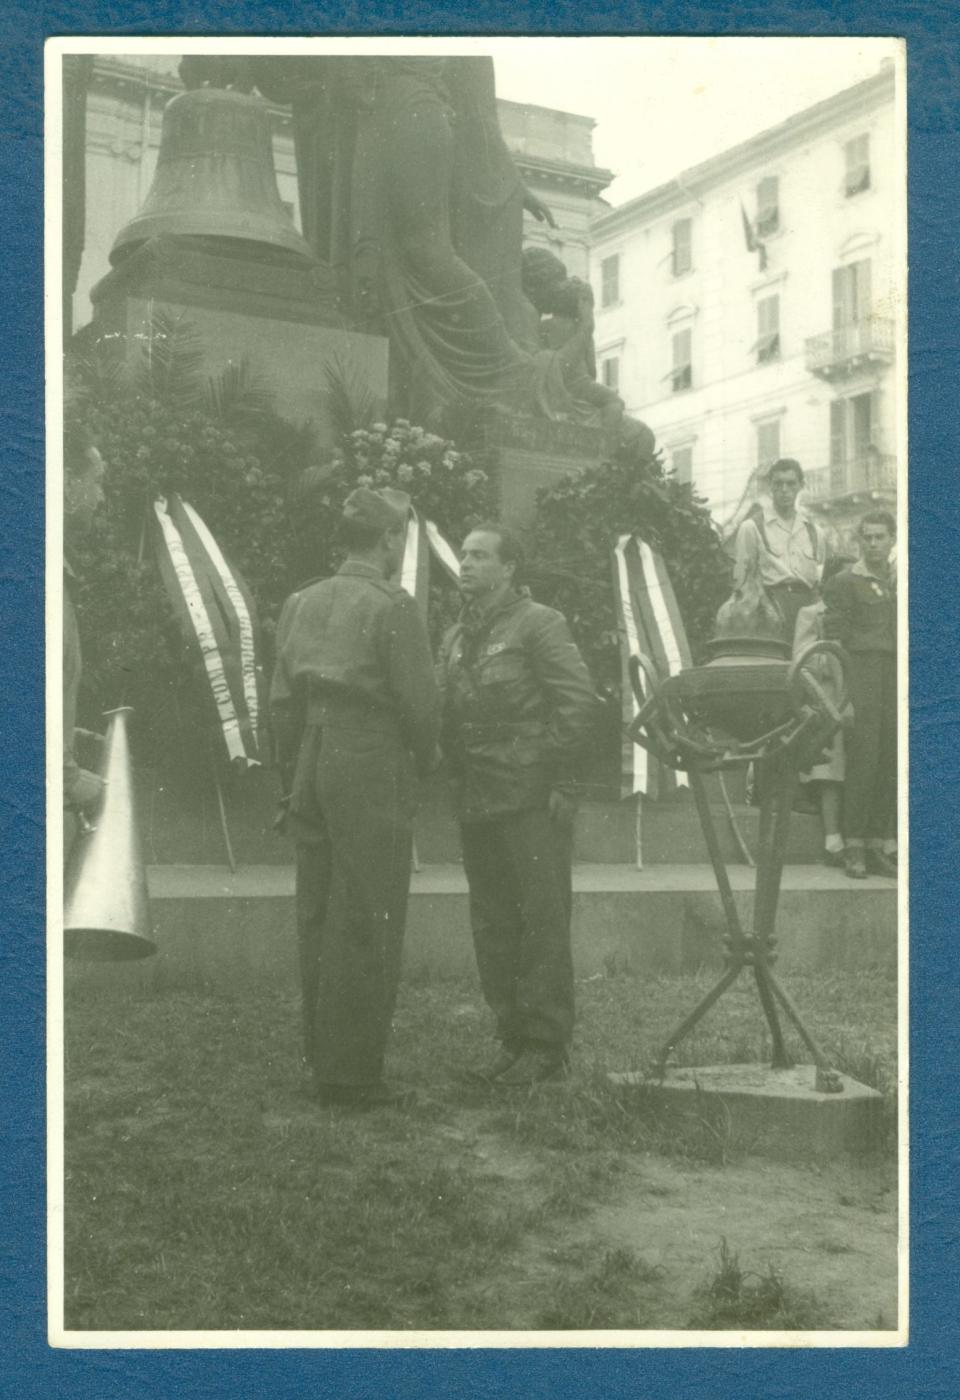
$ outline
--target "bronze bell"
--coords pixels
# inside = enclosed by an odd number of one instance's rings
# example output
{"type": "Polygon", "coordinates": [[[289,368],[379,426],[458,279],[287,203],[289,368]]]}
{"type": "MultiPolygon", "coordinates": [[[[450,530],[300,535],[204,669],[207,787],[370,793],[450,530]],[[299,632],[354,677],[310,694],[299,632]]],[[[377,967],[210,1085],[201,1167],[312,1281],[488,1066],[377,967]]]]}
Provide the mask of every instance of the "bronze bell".
{"type": "Polygon", "coordinates": [[[231,90],[205,87],[176,95],[164,110],[158,162],[151,189],[139,213],[118,232],[109,257],[115,266],[145,241],[160,234],[246,241],[316,262],[310,246],[297,231],[280,198],[275,175],[268,110],[262,99],[231,90]]]}

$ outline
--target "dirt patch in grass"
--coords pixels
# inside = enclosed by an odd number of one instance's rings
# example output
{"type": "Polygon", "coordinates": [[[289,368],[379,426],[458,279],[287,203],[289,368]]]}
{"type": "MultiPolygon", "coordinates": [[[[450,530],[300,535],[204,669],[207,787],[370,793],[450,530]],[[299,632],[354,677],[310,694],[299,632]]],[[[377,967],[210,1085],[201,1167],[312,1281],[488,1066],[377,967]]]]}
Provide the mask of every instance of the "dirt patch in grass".
{"type": "MultiPolygon", "coordinates": [[[[581,985],[578,1051],[571,1080],[505,1098],[467,1085],[461,1072],[485,1051],[486,1014],[472,985],[406,986],[398,1013],[390,1063],[419,1093],[412,1108],[364,1114],[318,1109],[299,1092],[296,999],[272,990],[232,1000],[204,995],[70,992],[66,1028],[65,1320],[70,1329],[540,1330],[776,1326],[847,1328],[893,1327],[896,1320],[896,1199],[892,1156],[864,1166],[799,1167],[727,1152],[722,1167],[710,1160],[709,1143],[673,1137],[631,1111],[606,1080],[606,1070],[638,1068],[701,988],[696,979],[639,980],[613,976],[581,985]],[[721,1268],[721,1242],[737,1268],[721,1268]]],[[[792,988],[827,1049],[861,1058],[892,1107],[895,994],[887,979],[861,974],[854,978],[808,978],[792,988]]],[[[766,1053],[753,999],[733,993],[716,1010],[690,1056],[736,1062],[766,1053]]]]}

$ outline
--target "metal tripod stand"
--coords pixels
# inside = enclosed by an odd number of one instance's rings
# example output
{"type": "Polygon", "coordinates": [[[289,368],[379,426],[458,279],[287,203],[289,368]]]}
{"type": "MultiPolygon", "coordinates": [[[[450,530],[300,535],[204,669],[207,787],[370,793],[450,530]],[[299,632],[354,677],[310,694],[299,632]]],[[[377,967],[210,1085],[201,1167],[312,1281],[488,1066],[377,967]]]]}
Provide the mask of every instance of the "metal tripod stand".
{"type": "Polygon", "coordinates": [[[799,772],[813,760],[840,725],[844,699],[831,700],[813,673],[820,656],[829,655],[840,670],[842,692],[842,655],[833,643],[818,642],[807,648],[790,666],[750,668],[762,680],[769,675],[775,703],[758,689],[754,706],[757,730],[762,730],[765,717],[780,708],[779,723],[742,741],[709,726],[711,704],[719,710],[730,701],[724,694],[724,681],[733,673],[704,666],[661,681],[648,657],[631,657],[630,675],[640,709],[629,730],[630,737],[669,766],[687,771],[725,916],[725,969],[717,982],[668,1037],[654,1062],[655,1073],[664,1074],[669,1057],[745,969],[751,969],[772,1040],[772,1067],[791,1068],[780,1020],[781,1011],[796,1031],[816,1065],[816,1088],[822,1092],[840,1092],[843,1084],[772,969],[776,959],[776,915],[790,823],[799,772]],[[705,777],[710,772],[744,767],[753,762],[760,792],[759,836],[751,929],[743,929],[707,795],[705,777]]]}

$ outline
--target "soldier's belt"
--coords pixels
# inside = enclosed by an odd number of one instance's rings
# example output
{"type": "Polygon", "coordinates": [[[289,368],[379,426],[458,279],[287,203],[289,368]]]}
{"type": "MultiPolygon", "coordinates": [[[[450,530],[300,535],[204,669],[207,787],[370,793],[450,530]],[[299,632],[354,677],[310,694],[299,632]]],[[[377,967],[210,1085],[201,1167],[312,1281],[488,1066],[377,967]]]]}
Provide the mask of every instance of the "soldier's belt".
{"type": "Polygon", "coordinates": [[[779,590],[813,596],[818,594],[819,590],[815,584],[808,584],[798,579],[785,579],[771,584],[765,585],[768,591],[775,591],[779,590]]]}
{"type": "Polygon", "coordinates": [[[396,716],[361,705],[336,705],[314,702],[309,705],[307,713],[307,723],[321,729],[351,729],[395,735],[398,733],[398,720],[396,716]]]}

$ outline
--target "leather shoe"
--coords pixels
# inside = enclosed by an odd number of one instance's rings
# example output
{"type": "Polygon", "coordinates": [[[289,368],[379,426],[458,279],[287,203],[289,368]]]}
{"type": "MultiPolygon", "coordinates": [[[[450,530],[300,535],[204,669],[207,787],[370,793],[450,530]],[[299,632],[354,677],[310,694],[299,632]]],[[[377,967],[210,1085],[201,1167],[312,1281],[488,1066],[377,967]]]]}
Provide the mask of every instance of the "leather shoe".
{"type": "Polygon", "coordinates": [[[470,1069],[466,1073],[466,1077],[473,1081],[488,1084],[499,1078],[514,1065],[521,1051],[504,1046],[492,1060],[486,1063],[470,1069]]]}
{"type": "Polygon", "coordinates": [[[340,1106],[357,1110],[366,1110],[385,1107],[396,1107],[411,1104],[415,1096],[411,1090],[403,1090],[381,1082],[367,1085],[320,1084],[316,1086],[315,1099],[323,1107],[340,1106]]]}
{"type": "Polygon", "coordinates": [[[843,851],[835,851],[825,850],[823,857],[823,864],[829,867],[836,868],[840,868],[844,866],[845,862],[843,851]]]}
{"type": "Polygon", "coordinates": [[[525,1087],[537,1083],[560,1078],[567,1072],[567,1061],[565,1053],[561,1050],[545,1050],[528,1048],[521,1053],[510,1067],[499,1075],[495,1082],[498,1087],[525,1087]]]}
{"type": "Polygon", "coordinates": [[[872,849],[867,851],[866,858],[866,867],[869,872],[890,878],[897,879],[898,871],[896,862],[880,850],[872,849]]]}
{"type": "Polygon", "coordinates": [[[854,879],[867,879],[867,874],[863,852],[857,849],[845,851],[844,864],[844,872],[847,877],[854,879]]]}

